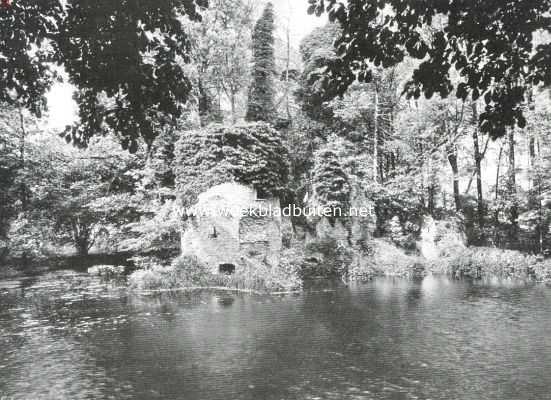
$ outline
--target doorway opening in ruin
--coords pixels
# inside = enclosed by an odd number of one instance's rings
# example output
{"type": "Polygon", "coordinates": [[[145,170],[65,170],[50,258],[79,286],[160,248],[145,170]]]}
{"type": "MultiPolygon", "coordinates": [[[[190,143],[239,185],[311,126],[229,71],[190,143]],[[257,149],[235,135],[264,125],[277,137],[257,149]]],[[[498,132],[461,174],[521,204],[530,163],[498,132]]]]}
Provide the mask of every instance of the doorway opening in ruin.
{"type": "Polygon", "coordinates": [[[229,263],[219,264],[219,273],[230,275],[234,273],[236,268],[234,264],[229,263]]]}
{"type": "Polygon", "coordinates": [[[264,201],[268,199],[269,197],[269,195],[267,191],[261,188],[259,188],[258,187],[256,195],[257,193],[256,200],[259,201],[264,201]]]}

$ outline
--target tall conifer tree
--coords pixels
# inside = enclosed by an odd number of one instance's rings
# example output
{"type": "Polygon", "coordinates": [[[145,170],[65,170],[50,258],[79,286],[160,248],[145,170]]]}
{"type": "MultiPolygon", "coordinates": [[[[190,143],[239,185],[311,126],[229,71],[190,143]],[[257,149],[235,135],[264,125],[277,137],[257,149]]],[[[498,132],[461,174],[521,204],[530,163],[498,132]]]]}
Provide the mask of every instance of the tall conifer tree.
{"type": "Polygon", "coordinates": [[[275,115],[274,97],[275,93],[273,80],[275,72],[274,37],[274,11],[272,3],[268,3],[265,8],[261,17],[256,23],[253,34],[253,56],[254,60],[253,73],[253,81],[249,93],[247,113],[246,117],[247,121],[263,121],[270,122],[274,119],[275,115]]]}

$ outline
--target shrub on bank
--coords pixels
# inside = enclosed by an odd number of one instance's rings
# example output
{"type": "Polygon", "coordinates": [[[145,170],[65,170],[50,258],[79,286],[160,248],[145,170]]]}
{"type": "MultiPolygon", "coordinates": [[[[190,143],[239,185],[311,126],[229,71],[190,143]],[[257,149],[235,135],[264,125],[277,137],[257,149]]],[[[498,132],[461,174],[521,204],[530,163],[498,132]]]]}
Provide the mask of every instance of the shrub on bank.
{"type": "Polygon", "coordinates": [[[130,288],[136,290],[158,290],[163,288],[164,284],[163,278],[166,268],[161,266],[155,265],[146,270],[138,270],[134,272],[129,276],[128,281],[130,288]]]}
{"type": "Polygon", "coordinates": [[[418,256],[408,254],[405,250],[389,240],[375,239],[361,242],[358,246],[349,246],[334,240],[323,240],[310,243],[306,246],[304,258],[301,265],[301,276],[306,279],[313,278],[334,278],[347,279],[353,281],[367,281],[376,276],[402,276],[406,277],[424,275],[425,271],[422,258],[418,256]]]}
{"type": "Polygon", "coordinates": [[[224,276],[223,286],[232,289],[274,292],[286,292],[298,290],[302,287],[302,282],[293,265],[285,260],[277,267],[271,267],[265,264],[254,263],[245,261],[242,265],[237,268],[234,274],[224,276]]]}
{"type": "Polygon", "coordinates": [[[163,266],[159,264],[153,264],[144,269],[137,270],[130,275],[128,280],[130,288],[137,290],[150,290],[173,289],[184,287],[208,286],[212,280],[210,274],[205,266],[194,257],[188,256],[178,257],[170,266],[163,266]]]}
{"type": "Polygon", "coordinates": [[[354,280],[368,280],[376,276],[422,276],[428,273],[433,274],[445,274],[460,277],[481,278],[490,277],[530,279],[540,282],[551,282],[551,261],[533,255],[529,255],[516,251],[493,248],[471,247],[452,252],[432,261],[427,260],[419,256],[408,254],[392,243],[381,239],[371,240],[367,245],[368,249],[352,266],[349,271],[349,279],[354,280]]]}
{"type": "Polygon", "coordinates": [[[376,276],[402,276],[406,277],[411,276],[424,275],[425,271],[423,264],[423,260],[418,256],[407,254],[404,250],[393,243],[382,239],[374,239],[365,244],[365,248],[362,252],[362,254],[351,267],[348,275],[350,280],[361,281],[369,280],[376,276]]]}
{"type": "Polygon", "coordinates": [[[302,284],[296,269],[296,265],[284,260],[279,268],[273,268],[266,265],[245,261],[239,266],[233,274],[213,274],[209,268],[195,257],[189,256],[182,256],[175,260],[170,266],[152,265],[145,269],[134,272],[129,278],[129,285],[132,290],[165,290],[191,288],[224,288],[249,291],[285,292],[300,289],[302,284]]]}
{"type": "Polygon", "coordinates": [[[458,253],[434,262],[431,264],[430,268],[433,273],[444,273],[459,277],[465,277],[480,278],[488,276],[505,277],[528,279],[533,279],[537,281],[551,281],[551,260],[544,260],[538,256],[524,254],[517,251],[483,247],[469,247],[458,253]]]}
{"type": "Polygon", "coordinates": [[[288,292],[302,289],[302,278],[319,277],[321,272],[328,272],[324,277],[337,277],[334,271],[340,271],[344,274],[337,276],[356,281],[365,281],[377,276],[398,276],[403,277],[424,276],[427,272],[435,274],[447,274],[457,277],[465,277],[480,278],[493,276],[497,277],[530,279],[542,282],[551,282],[551,261],[514,251],[491,248],[468,248],[461,252],[430,262],[418,256],[409,254],[391,242],[381,239],[377,239],[367,242],[364,249],[355,251],[333,248],[319,244],[306,251],[301,245],[295,244],[288,249],[284,249],[279,267],[273,268],[266,265],[244,260],[233,274],[213,274],[210,269],[194,257],[184,256],[177,259],[169,266],[155,264],[133,273],[129,278],[129,286],[136,290],[164,290],[188,288],[223,288],[249,291],[272,292],[288,292]],[[313,249],[327,253],[332,250],[333,255],[325,254],[326,259],[311,261],[313,249]],[[334,265],[332,270],[327,265],[334,265]]]}
{"type": "Polygon", "coordinates": [[[341,278],[346,276],[351,265],[354,259],[354,250],[348,245],[334,239],[320,239],[312,242],[306,245],[305,252],[305,259],[302,265],[301,272],[301,276],[306,279],[315,278],[341,278]]]}

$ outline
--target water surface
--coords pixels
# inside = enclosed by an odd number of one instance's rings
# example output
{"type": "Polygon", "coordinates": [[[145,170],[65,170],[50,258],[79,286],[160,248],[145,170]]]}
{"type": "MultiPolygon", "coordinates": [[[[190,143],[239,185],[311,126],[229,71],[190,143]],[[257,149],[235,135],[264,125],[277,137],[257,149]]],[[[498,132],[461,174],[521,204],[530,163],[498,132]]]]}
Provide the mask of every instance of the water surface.
{"type": "Polygon", "coordinates": [[[551,398],[551,289],[544,286],[510,282],[469,282],[430,277],[419,281],[380,279],[365,285],[276,297],[268,297],[221,293],[178,293],[149,296],[130,294],[122,288],[102,283],[84,274],[58,272],[22,280],[0,281],[0,397],[19,399],[221,399],[419,399],[526,400],[551,398]]]}

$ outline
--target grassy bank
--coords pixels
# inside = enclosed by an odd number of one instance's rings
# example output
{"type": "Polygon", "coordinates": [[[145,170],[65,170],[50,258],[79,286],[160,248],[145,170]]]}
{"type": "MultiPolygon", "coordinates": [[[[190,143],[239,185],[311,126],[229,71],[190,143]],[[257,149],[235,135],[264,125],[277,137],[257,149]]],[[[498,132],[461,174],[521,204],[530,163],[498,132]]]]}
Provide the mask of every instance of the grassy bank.
{"type": "MultiPolygon", "coordinates": [[[[335,247],[332,255],[324,254],[315,246],[311,248],[296,244],[283,251],[279,267],[273,268],[266,265],[244,261],[233,274],[215,274],[194,257],[179,257],[168,265],[153,261],[155,257],[147,258],[150,262],[135,266],[140,268],[128,277],[129,286],[132,290],[143,291],[154,291],[211,288],[251,292],[274,293],[302,290],[303,279],[316,278],[341,279],[353,281],[367,281],[377,276],[416,277],[428,275],[448,275],[459,278],[465,277],[476,279],[494,277],[529,280],[539,282],[551,282],[551,260],[515,251],[481,247],[471,247],[453,252],[447,252],[435,261],[430,261],[412,252],[407,252],[393,243],[383,239],[370,240],[362,250],[335,247]]],[[[99,260],[95,258],[84,263],[77,259],[69,258],[60,263],[55,261],[55,267],[66,267],[87,265],[99,260]]],[[[0,270],[0,278],[11,278],[21,275],[22,269],[3,266],[0,270]]],[[[39,264],[27,270],[36,273],[52,268],[51,262],[39,264]]],[[[327,250],[331,247],[323,245],[323,249],[327,250]]]]}
{"type": "Polygon", "coordinates": [[[551,260],[544,260],[543,258],[532,255],[528,255],[517,251],[483,247],[470,247],[462,251],[444,258],[435,262],[430,263],[429,268],[430,272],[436,274],[447,274],[456,277],[484,278],[489,277],[510,278],[527,279],[539,282],[551,282],[551,260]]]}
{"type": "Polygon", "coordinates": [[[361,258],[356,264],[350,266],[348,275],[351,280],[368,280],[378,276],[392,276],[411,277],[429,275],[449,275],[459,278],[466,277],[475,279],[492,277],[521,279],[539,282],[551,282],[551,261],[533,255],[529,255],[516,251],[482,247],[471,247],[447,254],[434,261],[427,260],[420,256],[408,253],[388,241],[377,239],[369,243],[369,253],[361,258]]]}
{"type": "Polygon", "coordinates": [[[302,283],[296,272],[294,265],[284,262],[276,269],[263,264],[255,264],[245,261],[239,266],[233,274],[215,274],[205,265],[200,262],[195,257],[183,256],[176,259],[170,266],[151,265],[144,269],[136,271],[129,276],[128,282],[131,289],[139,291],[154,291],[188,289],[209,288],[256,292],[288,292],[301,289],[302,283]]]}

